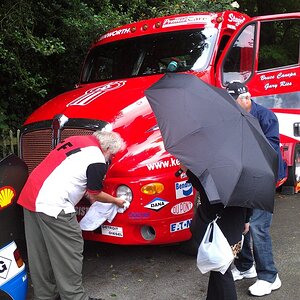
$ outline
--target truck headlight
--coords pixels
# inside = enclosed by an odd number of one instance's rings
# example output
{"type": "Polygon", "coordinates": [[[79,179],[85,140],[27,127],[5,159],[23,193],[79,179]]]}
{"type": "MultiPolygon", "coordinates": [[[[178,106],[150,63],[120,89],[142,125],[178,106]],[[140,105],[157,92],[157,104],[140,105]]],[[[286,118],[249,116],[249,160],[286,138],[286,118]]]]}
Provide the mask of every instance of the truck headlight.
{"type": "Polygon", "coordinates": [[[133,197],[131,189],[127,186],[125,185],[121,185],[119,186],[118,187],[116,192],[116,196],[119,198],[121,198],[130,202],[132,201],[132,197],[133,197]]]}

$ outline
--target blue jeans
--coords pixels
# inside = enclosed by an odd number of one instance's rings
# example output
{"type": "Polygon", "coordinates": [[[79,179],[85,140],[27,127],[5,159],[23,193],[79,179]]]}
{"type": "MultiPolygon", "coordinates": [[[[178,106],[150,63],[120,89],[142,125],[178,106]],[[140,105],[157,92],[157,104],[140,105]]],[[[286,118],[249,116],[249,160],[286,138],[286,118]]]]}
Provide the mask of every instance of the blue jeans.
{"type": "Polygon", "coordinates": [[[272,247],[272,243],[270,235],[270,228],[272,220],[272,214],[266,211],[258,209],[253,209],[253,214],[250,219],[250,231],[245,235],[244,244],[242,249],[234,263],[238,270],[243,272],[250,269],[255,261],[256,268],[258,279],[267,281],[272,283],[275,281],[277,273],[278,273],[273,259],[272,247]],[[253,243],[253,256],[251,249],[251,236],[253,243]]]}

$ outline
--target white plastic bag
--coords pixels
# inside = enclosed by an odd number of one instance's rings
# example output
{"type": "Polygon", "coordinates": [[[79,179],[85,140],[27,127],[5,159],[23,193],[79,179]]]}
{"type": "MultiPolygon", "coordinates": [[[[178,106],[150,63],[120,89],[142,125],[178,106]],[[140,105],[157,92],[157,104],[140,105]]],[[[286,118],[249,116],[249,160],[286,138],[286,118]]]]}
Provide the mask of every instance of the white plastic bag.
{"type": "Polygon", "coordinates": [[[197,262],[197,266],[202,274],[206,273],[210,271],[218,271],[224,274],[231,264],[234,258],[232,250],[227,240],[216,222],[217,218],[208,225],[208,226],[202,241],[198,249],[197,262]]]}

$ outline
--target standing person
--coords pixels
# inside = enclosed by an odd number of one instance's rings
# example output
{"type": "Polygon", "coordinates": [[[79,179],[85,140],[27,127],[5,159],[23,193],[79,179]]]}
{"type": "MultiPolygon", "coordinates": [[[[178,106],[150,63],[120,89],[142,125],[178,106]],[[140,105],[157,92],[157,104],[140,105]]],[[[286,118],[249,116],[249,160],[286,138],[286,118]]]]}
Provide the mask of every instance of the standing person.
{"type": "Polygon", "coordinates": [[[104,178],[108,168],[107,163],[113,155],[123,149],[124,143],[121,137],[116,132],[108,132],[96,131],[92,136],[74,136],[66,139],[57,145],[49,154],[31,173],[20,195],[18,202],[24,209],[24,220],[30,272],[34,290],[34,299],[47,300],[53,300],[57,299],[66,300],[98,300],[89,296],[85,293],[82,282],[83,242],[81,230],[78,224],[74,207],[86,192],[92,201],[98,201],[106,203],[112,203],[122,208],[126,200],[114,197],[102,191],[104,178]]]}
{"type": "MultiPolygon", "coordinates": [[[[251,295],[256,296],[264,296],[281,287],[281,282],[274,262],[272,250],[272,243],[270,233],[270,228],[272,220],[272,213],[258,209],[253,209],[253,213],[250,219],[250,229],[249,233],[245,235],[244,245],[238,257],[234,262],[235,266],[232,271],[234,280],[239,280],[245,278],[253,278],[257,276],[257,281],[252,285],[248,289],[251,295]],[[250,234],[253,242],[253,256],[251,251],[250,234]]],[[[279,161],[278,178],[281,179],[285,177],[285,166],[280,153],[279,136],[279,125],[276,115],[270,110],[258,104],[251,100],[251,95],[246,86],[239,82],[231,82],[227,87],[227,91],[236,101],[241,107],[258,119],[262,130],[269,142],[278,154],[279,161]]]]}
{"type": "MultiPolygon", "coordinates": [[[[198,249],[204,235],[208,224],[218,216],[219,216],[217,223],[231,246],[234,256],[240,251],[242,242],[242,235],[246,233],[249,229],[249,217],[251,213],[251,210],[241,207],[226,207],[225,209],[223,204],[211,204],[199,179],[188,169],[183,165],[181,165],[181,170],[185,171],[189,179],[188,180],[199,193],[201,202],[197,209],[191,225],[192,237],[198,249]]],[[[231,267],[229,267],[227,271],[223,274],[221,272],[211,271],[210,273],[206,300],[237,300],[237,295],[235,285],[231,271],[231,267]]]]}

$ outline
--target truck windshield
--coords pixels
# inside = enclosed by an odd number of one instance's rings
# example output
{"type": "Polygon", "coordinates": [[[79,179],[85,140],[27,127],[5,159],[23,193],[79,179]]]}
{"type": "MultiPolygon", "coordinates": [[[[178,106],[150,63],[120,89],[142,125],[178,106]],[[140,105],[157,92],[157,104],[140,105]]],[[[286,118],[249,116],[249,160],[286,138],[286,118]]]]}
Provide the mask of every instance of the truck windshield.
{"type": "Polygon", "coordinates": [[[206,68],[209,62],[215,42],[217,34],[217,29],[213,28],[204,28],[206,29],[188,30],[149,35],[128,39],[118,41],[97,46],[89,52],[83,69],[81,82],[86,83],[127,78],[157,74],[168,72],[180,72],[189,70],[200,71],[206,68]]]}

